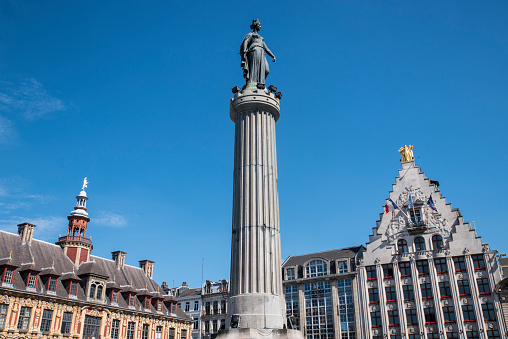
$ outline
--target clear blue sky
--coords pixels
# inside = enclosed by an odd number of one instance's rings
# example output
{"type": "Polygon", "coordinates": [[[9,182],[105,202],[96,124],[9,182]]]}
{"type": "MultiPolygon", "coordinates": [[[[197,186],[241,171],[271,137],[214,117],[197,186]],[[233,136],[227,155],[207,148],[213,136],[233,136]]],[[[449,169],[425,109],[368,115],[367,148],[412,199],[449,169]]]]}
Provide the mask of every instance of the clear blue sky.
{"type": "Polygon", "coordinates": [[[0,5],[0,229],[15,231],[17,222],[26,221],[38,224],[34,237],[53,242],[68,229],[66,217],[73,207],[84,176],[88,177],[89,212],[91,220],[87,234],[93,236],[94,254],[109,258],[111,250],[127,251],[127,264],[137,265],[140,259],[154,259],[156,281],[179,285],[183,280],[196,287],[201,283],[201,264],[204,257],[204,279],[229,278],[234,126],[228,115],[232,86],[244,84],[237,50],[253,18],[261,18],[264,39],[277,58],[267,82],[282,90],[281,117],[277,124],[278,169],[283,260],[288,256],[366,243],[400,167],[398,147],[412,143],[416,158],[429,178],[440,181],[442,194],[470,221],[475,221],[479,235],[496,250],[508,252],[507,203],[508,30],[507,1],[292,1],[284,2],[218,1],[86,1],[1,1],[0,5]]]}

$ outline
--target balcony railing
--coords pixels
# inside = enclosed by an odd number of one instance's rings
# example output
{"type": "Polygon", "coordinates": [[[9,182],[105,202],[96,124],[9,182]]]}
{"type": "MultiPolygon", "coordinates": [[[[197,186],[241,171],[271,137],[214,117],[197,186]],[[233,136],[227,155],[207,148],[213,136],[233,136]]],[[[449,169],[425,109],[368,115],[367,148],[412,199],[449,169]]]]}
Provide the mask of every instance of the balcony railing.
{"type": "Polygon", "coordinates": [[[93,243],[92,242],[92,240],[84,237],[78,236],[62,236],[64,237],[59,237],[59,242],[64,241],[78,241],[83,242],[89,244],[93,243]]]}

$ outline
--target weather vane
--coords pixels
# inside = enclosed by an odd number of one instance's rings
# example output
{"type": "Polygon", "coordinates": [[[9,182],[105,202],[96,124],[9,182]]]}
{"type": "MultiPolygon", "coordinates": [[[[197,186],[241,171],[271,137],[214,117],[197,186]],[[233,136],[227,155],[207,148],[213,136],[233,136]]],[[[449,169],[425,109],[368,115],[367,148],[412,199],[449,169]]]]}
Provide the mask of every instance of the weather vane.
{"type": "Polygon", "coordinates": [[[87,181],[87,177],[85,177],[83,181],[82,191],[86,190],[84,189],[87,188],[87,184],[90,182],[87,181]]]}

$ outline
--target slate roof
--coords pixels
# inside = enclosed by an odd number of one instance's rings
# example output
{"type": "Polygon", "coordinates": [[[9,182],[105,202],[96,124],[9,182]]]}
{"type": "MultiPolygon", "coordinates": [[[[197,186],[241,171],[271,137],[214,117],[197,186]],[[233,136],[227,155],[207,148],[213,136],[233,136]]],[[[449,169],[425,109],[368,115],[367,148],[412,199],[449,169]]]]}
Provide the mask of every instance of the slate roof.
{"type": "MultiPolygon", "coordinates": [[[[0,230],[0,265],[7,265],[18,267],[15,272],[13,280],[12,287],[0,286],[0,290],[11,289],[9,290],[27,291],[26,283],[21,275],[30,271],[54,274],[59,277],[56,292],[58,298],[93,302],[87,300],[85,293],[87,277],[94,276],[106,281],[106,302],[96,302],[101,305],[106,305],[134,310],[126,302],[123,297],[118,297],[118,306],[110,304],[109,291],[113,288],[121,288],[121,293],[127,291],[134,291],[139,295],[149,295],[155,298],[164,298],[165,302],[175,300],[157,293],[162,290],[154,280],[145,274],[142,268],[127,265],[120,269],[114,261],[92,255],[89,262],[85,262],[76,267],[59,246],[32,238],[31,244],[22,243],[19,235],[0,230]],[[79,280],[77,298],[70,298],[68,291],[64,286],[64,282],[69,279],[79,280]]],[[[178,308],[176,315],[172,314],[164,307],[163,315],[176,317],[185,320],[193,320],[178,308]]],[[[48,295],[40,274],[36,288],[36,292],[44,295],[48,295]]],[[[136,304],[135,311],[146,312],[140,299],[136,304]]],[[[158,314],[152,303],[150,313],[158,314]]]]}
{"type": "Polygon", "coordinates": [[[336,260],[342,258],[354,258],[363,248],[364,250],[363,244],[359,246],[351,247],[320,252],[306,254],[295,256],[290,256],[286,259],[282,265],[282,267],[291,266],[297,266],[302,265],[309,260],[315,258],[320,258],[325,260],[330,261],[336,260]]]}
{"type": "Polygon", "coordinates": [[[186,290],[179,295],[179,298],[186,297],[194,296],[197,295],[201,295],[201,288],[190,288],[186,290]]]}

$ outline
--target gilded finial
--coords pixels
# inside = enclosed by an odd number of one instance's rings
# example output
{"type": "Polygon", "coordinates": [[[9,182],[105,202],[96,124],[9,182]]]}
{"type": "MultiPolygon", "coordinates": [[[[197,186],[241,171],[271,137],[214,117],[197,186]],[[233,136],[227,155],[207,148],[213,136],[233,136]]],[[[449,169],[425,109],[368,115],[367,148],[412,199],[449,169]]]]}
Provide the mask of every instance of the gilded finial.
{"type": "Polygon", "coordinates": [[[83,181],[82,191],[86,190],[84,189],[87,188],[87,184],[90,182],[87,181],[87,177],[85,177],[83,181]]]}
{"type": "Polygon", "coordinates": [[[145,289],[147,289],[147,282],[145,285],[145,289]]]}
{"type": "Polygon", "coordinates": [[[32,254],[32,264],[36,263],[35,262],[34,256],[32,254]]]}
{"type": "Polygon", "coordinates": [[[116,276],[112,277],[114,278],[113,282],[116,282],[116,276]]]}
{"type": "Polygon", "coordinates": [[[9,259],[12,259],[12,250],[11,250],[9,255],[9,259]]]}
{"type": "Polygon", "coordinates": [[[74,266],[72,269],[72,273],[75,273],[74,266]]]}
{"type": "Polygon", "coordinates": [[[132,286],[132,278],[130,281],[130,286],[132,286]]]}
{"type": "Polygon", "coordinates": [[[398,151],[401,155],[401,162],[405,162],[414,160],[413,151],[413,147],[412,145],[406,146],[408,145],[404,145],[404,147],[401,147],[398,151]]]}
{"type": "Polygon", "coordinates": [[[52,267],[54,270],[54,259],[52,263],[52,267]]]}

